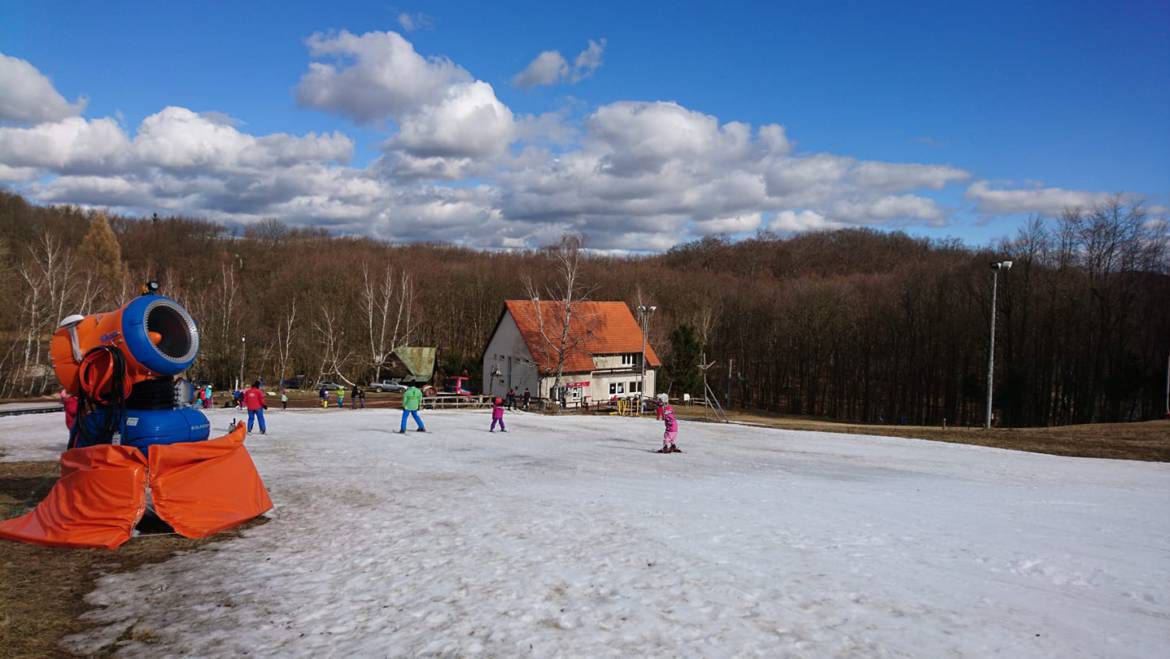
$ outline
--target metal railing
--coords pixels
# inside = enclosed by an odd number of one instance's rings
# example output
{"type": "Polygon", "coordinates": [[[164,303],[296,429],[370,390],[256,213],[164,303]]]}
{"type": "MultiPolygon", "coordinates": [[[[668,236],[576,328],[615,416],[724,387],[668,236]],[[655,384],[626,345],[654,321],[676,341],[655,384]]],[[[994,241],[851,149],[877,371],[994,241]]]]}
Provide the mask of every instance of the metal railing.
{"type": "Polygon", "coordinates": [[[421,401],[421,406],[426,409],[445,409],[482,408],[491,407],[493,397],[480,395],[463,395],[452,394],[448,395],[424,396],[421,401]]]}

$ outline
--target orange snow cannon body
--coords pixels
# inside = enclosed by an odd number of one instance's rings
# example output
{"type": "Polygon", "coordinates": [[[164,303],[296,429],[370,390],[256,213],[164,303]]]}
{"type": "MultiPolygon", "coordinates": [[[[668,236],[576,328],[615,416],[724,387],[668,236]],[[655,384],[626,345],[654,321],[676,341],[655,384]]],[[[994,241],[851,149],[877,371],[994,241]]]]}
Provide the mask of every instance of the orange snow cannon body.
{"type": "Polygon", "coordinates": [[[65,318],[52,338],[50,350],[53,366],[63,387],[83,401],[61,460],[62,476],[34,510],[18,518],[0,521],[0,538],[50,546],[116,548],[128,540],[149,506],[181,536],[202,538],[231,528],[271,510],[272,502],[244,444],[246,429],[238,423],[228,435],[209,440],[210,424],[204,414],[176,400],[174,376],[187,369],[198,354],[199,336],[195,322],[183,307],[171,299],[151,293],[155,285],[117,311],[65,318]]]}
{"type": "Polygon", "coordinates": [[[173,376],[187,369],[194,360],[199,348],[198,330],[194,321],[183,307],[169,298],[157,295],[143,295],[126,304],[120,310],[86,316],[75,315],[65,318],[51,339],[50,354],[54,369],[63,387],[73,395],[83,392],[99,401],[108,396],[114,369],[113,362],[119,359],[110,350],[118,351],[122,363],[122,385],[128,397],[132,387],[140,382],[164,376],[173,376]]]}

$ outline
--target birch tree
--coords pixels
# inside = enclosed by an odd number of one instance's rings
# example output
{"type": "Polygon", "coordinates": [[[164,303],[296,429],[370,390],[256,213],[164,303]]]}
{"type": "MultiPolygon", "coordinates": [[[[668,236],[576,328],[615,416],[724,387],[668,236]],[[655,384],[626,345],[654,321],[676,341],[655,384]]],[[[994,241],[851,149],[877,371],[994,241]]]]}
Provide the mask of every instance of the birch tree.
{"type": "Polygon", "coordinates": [[[374,381],[380,381],[384,363],[394,349],[407,343],[412,329],[412,315],[414,288],[410,275],[403,271],[396,285],[393,270],[388,264],[379,278],[372,278],[367,263],[363,263],[363,278],[362,301],[365,310],[370,364],[374,371],[374,381]]]}
{"type": "Polygon", "coordinates": [[[30,257],[23,262],[18,269],[18,274],[27,290],[21,301],[20,313],[23,320],[22,336],[23,340],[23,363],[21,371],[25,379],[24,394],[38,393],[46,388],[50,377],[47,367],[47,341],[57,323],[71,310],[69,306],[76,282],[73,277],[75,261],[73,254],[64,248],[61,241],[45,233],[30,248],[30,257]]]}
{"type": "Polygon", "coordinates": [[[279,375],[278,381],[282,388],[286,378],[287,366],[291,355],[293,330],[296,317],[296,297],[291,300],[288,312],[277,325],[276,346],[279,364],[279,375]]]}
{"type": "Polygon", "coordinates": [[[320,316],[313,323],[314,328],[317,333],[321,349],[320,379],[324,379],[328,375],[336,376],[352,387],[355,383],[343,374],[342,369],[349,361],[352,355],[352,351],[343,352],[345,344],[344,330],[335,311],[327,305],[323,304],[320,309],[320,316]]]}

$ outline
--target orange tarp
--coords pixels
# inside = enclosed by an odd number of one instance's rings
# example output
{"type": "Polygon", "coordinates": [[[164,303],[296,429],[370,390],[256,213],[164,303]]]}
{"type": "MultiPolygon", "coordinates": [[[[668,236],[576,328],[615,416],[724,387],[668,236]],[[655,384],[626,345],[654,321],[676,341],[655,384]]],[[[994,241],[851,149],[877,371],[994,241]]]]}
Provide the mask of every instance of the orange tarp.
{"type": "Polygon", "coordinates": [[[208,441],[152,446],[150,452],[150,482],[155,512],[181,535],[192,538],[209,536],[253,518],[272,508],[272,503],[248,452],[243,445],[246,434],[245,426],[241,422],[231,434],[208,441]]]}
{"type": "Polygon", "coordinates": [[[0,537],[47,546],[116,548],[131,537],[132,531],[145,511],[146,460],[136,448],[125,446],[101,445],[65,451],[61,457],[61,476],[47,496],[33,511],[20,517],[0,522],[0,537]]]}
{"type": "Polygon", "coordinates": [[[105,445],[74,449],[61,454],[62,475],[49,494],[30,514],[0,522],[0,538],[52,546],[116,548],[128,540],[145,510],[148,478],[157,514],[183,536],[195,538],[209,536],[253,518],[269,510],[273,506],[244,444],[246,429],[242,423],[228,435],[210,441],[151,446],[149,463],[134,447],[105,445]]]}

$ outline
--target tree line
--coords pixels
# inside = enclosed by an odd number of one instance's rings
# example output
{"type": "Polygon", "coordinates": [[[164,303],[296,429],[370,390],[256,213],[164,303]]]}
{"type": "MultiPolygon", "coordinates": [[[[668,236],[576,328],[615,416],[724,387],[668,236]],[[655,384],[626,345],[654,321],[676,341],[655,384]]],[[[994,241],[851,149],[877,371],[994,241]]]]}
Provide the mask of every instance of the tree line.
{"type": "MultiPolygon", "coordinates": [[[[984,409],[991,303],[991,261],[1012,259],[1015,267],[999,277],[995,405],[997,421],[1004,425],[1043,425],[1154,418],[1161,415],[1170,342],[1170,256],[1165,218],[1153,218],[1141,204],[1117,198],[1091,208],[1069,210],[1055,218],[1032,218],[1015,238],[987,248],[862,229],[779,237],[765,233],[736,243],[712,237],[650,256],[588,256],[580,260],[578,277],[593,298],[657,306],[649,324],[649,339],[665,360],[661,383],[675,394],[701,395],[702,365],[713,392],[732,407],[863,422],[979,424],[984,409]]],[[[114,309],[150,278],[190,310],[200,327],[203,350],[188,375],[223,387],[262,376],[270,383],[295,375],[359,382],[376,378],[388,352],[399,344],[439,346],[441,372],[480,375],[482,352],[506,299],[530,299],[533,281],[556,281],[560,249],[499,252],[436,244],[389,244],[366,238],[334,237],[323,230],[291,228],[273,219],[236,231],[206,220],[177,217],[127,218],[66,207],[39,207],[14,194],[0,193],[0,323],[0,398],[42,394],[55,386],[47,354],[47,340],[63,315],[114,309]]]]}

